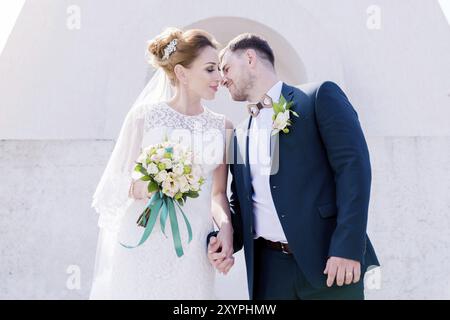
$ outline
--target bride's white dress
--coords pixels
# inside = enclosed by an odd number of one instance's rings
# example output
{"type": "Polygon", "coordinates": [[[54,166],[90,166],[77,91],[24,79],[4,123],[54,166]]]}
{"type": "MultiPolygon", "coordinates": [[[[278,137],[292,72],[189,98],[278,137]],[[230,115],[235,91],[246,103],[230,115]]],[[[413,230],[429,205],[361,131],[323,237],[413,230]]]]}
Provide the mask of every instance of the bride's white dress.
{"type": "MultiPolygon", "coordinates": [[[[131,249],[123,247],[119,242],[128,245],[136,245],[141,238],[144,228],[137,226],[136,221],[148,201],[127,199],[125,204],[116,216],[117,222],[115,232],[109,231],[99,239],[99,246],[109,243],[102,249],[107,258],[97,256],[97,264],[102,263],[101,272],[95,276],[90,298],[95,299],[214,299],[214,285],[215,271],[208,261],[206,239],[209,232],[213,231],[213,223],[211,209],[211,193],[213,172],[223,158],[225,138],[225,117],[212,111],[206,107],[200,115],[190,116],[179,113],[164,102],[148,106],[143,110],[142,117],[143,123],[142,136],[138,136],[141,148],[161,142],[167,138],[189,144],[198,158],[196,162],[200,164],[205,181],[198,198],[188,198],[183,208],[192,226],[193,238],[189,244],[184,220],[178,217],[178,221],[184,253],[183,257],[176,257],[169,220],[166,225],[166,237],[162,231],[158,220],[149,238],[143,245],[131,249]]],[[[123,188],[121,192],[128,192],[123,188]]]]}

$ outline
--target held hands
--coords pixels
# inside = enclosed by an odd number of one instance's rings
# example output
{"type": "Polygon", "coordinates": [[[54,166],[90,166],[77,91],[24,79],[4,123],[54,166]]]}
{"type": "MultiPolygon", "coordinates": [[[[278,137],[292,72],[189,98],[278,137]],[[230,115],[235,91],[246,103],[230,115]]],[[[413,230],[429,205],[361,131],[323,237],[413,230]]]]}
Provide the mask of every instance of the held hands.
{"type": "MultiPolygon", "coordinates": [[[[208,247],[208,258],[211,264],[221,273],[226,275],[234,264],[233,249],[233,230],[231,225],[225,224],[221,228],[216,237],[211,237],[208,247]]],[[[139,180],[133,180],[130,186],[129,193],[129,197],[138,200],[146,200],[151,197],[151,193],[149,193],[147,188],[148,184],[147,182],[139,180]]]]}
{"type": "Polygon", "coordinates": [[[336,284],[339,286],[345,285],[343,284],[349,285],[352,283],[357,283],[360,279],[361,273],[361,269],[360,262],[353,260],[337,257],[330,257],[327,262],[326,267],[323,273],[328,275],[327,282],[327,286],[331,288],[336,278],[336,284]]]}
{"type": "Polygon", "coordinates": [[[211,264],[221,273],[226,275],[234,264],[233,249],[233,231],[231,227],[225,226],[220,229],[220,230],[216,237],[211,237],[208,247],[208,258],[211,264]]]}

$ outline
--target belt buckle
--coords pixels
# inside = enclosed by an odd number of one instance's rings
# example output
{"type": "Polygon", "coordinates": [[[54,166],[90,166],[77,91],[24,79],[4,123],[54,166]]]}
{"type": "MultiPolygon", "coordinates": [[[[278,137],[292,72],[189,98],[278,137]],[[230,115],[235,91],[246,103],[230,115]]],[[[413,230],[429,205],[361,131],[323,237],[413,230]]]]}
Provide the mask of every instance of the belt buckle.
{"type": "Polygon", "coordinates": [[[286,254],[290,254],[290,252],[286,251],[285,246],[285,244],[280,242],[282,251],[282,253],[286,254]]]}

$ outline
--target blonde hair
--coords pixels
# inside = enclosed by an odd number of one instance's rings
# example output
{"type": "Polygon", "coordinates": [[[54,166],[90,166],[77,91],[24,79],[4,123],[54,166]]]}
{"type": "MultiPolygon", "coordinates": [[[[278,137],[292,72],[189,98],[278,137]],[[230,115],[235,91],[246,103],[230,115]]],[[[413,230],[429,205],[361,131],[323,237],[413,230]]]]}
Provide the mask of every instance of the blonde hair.
{"type": "Polygon", "coordinates": [[[184,31],[172,27],[166,29],[159,35],[149,41],[147,50],[151,57],[150,62],[154,67],[160,67],[164,70],[174,87],[177,83],[177,79],[173,68],[178,64],[188,68],[191,64],[199,55],[202,49],[209,46],[218,50],[219,44],[212,35],[205,31],[200,29],[192,29],[184,31]],[[177,41],[176,50],[170,54],[170,55],[167,59],[163,59],[165,53],[164,50],[175,38],[177,41]]]}

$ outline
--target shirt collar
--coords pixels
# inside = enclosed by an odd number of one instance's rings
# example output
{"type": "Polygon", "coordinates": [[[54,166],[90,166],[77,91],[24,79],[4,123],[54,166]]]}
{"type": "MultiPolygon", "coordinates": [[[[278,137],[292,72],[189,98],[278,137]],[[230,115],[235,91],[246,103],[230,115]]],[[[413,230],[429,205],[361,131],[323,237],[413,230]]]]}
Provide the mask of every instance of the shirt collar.
{"type": "Polygon", "coordinates": [[[278,81],[267,93],[268,96],[271,97],[271,98],[274,103],[278,103],[281,95],[283,82],[282,81],[278,81]]]}

